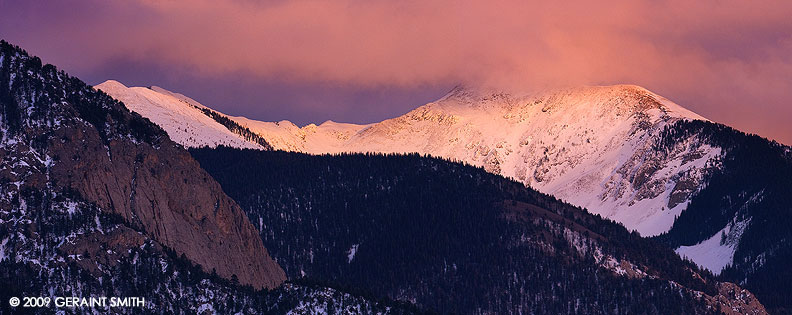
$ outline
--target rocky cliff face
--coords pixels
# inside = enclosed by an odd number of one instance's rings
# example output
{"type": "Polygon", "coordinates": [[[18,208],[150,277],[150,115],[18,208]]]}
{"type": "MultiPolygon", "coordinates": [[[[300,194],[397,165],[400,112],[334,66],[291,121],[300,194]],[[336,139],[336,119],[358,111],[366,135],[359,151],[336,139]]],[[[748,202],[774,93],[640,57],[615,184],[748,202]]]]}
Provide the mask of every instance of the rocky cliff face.
{"type": "Polygon", "coordinates": [[[119,214],[128,222],[162,244],[184,254],[188,259],[205,267],[208,272],[215,271],[222,277],[229,279],[236,275],[241,283],[259,287],[273,288],[286,279],[281,269],[268,255],[255,230],[234,201],[225,195],[220,187],[185,151],[166,140],[157,148],[144,143],[135,143],[129,140],[115,139],[103,144],[97,132],[80,128],[61,128],[55,134],[58,140],[50,143],[51,153],[61,158],[50,168],[50,176],[56,180],[60,188],[76,191],[79,195],[103,209],[119,214]]]}
{"type": "MultiPolygon", "coordinates": [[[[3,208],[24,216],[27,211],[47,212],[54,208],[53,201],[63,196],[97,208],[108,214],[117,214],[126,226],[202,266],[205,271],[258,288],[274,288],[286,279],[283,270],[270,258],[256,231],[235,202],[225,195],[219,185],[199,167],[186,151],[170,140],[164,132],[149,121],[128,111],[121,103],[48,65],[42,65],[38,58],[29,56],[20,49],[3,42],[0,46],[0,123],[2,174],[3,208]]],[[[116,246],[133,246],[142,242],[110,242],[116,246]]],[[[79,244],[81,238],[94,236],[76,234],[70,244],[79,244]]]]}

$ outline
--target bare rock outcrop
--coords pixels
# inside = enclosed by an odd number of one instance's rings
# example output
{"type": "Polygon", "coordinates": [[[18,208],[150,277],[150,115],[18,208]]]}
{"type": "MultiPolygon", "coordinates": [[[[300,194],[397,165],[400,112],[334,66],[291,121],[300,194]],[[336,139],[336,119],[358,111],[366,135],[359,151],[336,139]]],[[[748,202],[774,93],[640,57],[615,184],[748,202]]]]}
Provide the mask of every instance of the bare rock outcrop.
{"type": "Polygon", "coordinates": [[[200,168],[199,164],[185,151],[168,140],[161,142],[158,148],[146,143],[136,143],[126,139],[114,139],[104,144],[97,133],[85,128],[63,128],[58,130],[51,145],[51,154],[58,156],[60,160],[51,169],[52,176],[62,188],[75,191],[84,198],[97,204],[100,208],[119,214],[128,222],[162,244],[202,266],[209,272],[215,271],[220,276],[229,279],[235,274],[240,282],[259,288],[274,288],[286,279],[284,272],[269,256],[255,229],[238,205],[223,192],[219,184],[200,168]]]}

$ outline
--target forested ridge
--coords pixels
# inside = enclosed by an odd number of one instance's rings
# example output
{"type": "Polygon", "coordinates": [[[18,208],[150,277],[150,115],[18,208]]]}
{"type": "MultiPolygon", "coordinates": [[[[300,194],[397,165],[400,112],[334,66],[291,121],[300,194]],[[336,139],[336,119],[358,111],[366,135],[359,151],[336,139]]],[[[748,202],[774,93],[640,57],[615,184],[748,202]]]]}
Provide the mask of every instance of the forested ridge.
{"type": "Polygon", "coordinates": [[[243,208],[262,233],[265,245],[290,278],[303,278],[334,282],[398,300],[410,301],[423,308],[439,312],[556,313],[678,313],[711,312],[691,291],[678,288],[674,283],[711,295],[718,293],[710,273],[699,271],[692,263],[682,260],[667,247],[629,232],[620,225],[525,187],[519,183],[487,172],[480,168],[419,155],[350,154],[317,156],[277,151],[242,150],[220,147],[216,149],[192,149],[191,153],[201,164],[243,208]],[[609,260],[630,270],[621,275],[608,268],[609,260]]]}

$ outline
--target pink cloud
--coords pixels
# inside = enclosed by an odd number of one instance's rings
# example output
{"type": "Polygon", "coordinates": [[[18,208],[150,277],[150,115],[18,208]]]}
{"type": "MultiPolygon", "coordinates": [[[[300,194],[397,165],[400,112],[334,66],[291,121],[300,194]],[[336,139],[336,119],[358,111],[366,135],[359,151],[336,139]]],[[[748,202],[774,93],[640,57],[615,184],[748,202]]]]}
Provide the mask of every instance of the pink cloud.
{"type": "Polygon", "coordinates": [[[446,82],[463,82],[523,90],[565,85],[630,83],[642,85],[716,120],[792,144],[792,43],[792,1],[777,1],[560,1],[556,3],[533,1],[321,1],[165,1],[143,0],[137,2],[117,1],[88,1],[86,7],[97,7],[97,11],[58,18],[28,30],[41,41],[63,42],[70,47],[61,52],[74,67],[87,67],[114,58],[150,61],[192,69],[208,77],[239,72],[274,80],[327,82],[363,86],[416,86],[446,82]],[[66,35],[46,30],[67,30],[66,35]]]}

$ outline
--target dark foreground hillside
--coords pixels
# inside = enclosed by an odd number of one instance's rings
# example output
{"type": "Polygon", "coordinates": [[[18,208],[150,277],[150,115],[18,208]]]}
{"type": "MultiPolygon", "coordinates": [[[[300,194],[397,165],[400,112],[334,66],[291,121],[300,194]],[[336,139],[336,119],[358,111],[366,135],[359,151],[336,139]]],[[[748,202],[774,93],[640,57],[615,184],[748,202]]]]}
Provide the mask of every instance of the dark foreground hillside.
{"type": "Polygon", "coordinates": [[[371,155],[313,156],[295,153],[221,149],[195,149],[190,152],[222,186],[225,192],[239,203],[259,230],[266,247],[291,279],[303,277],[367,291],[372,295],[413,302],[420,307],[441,312],[628,314],[710,313],[733,308],[749,312],[762,312],[761,307],[749,293],[731,284],[716,282],[711,275],[680,259],[670,249],[628,231],[621,226],[526,188],[520,184],[469,166],[416,155],[371,155]]]}
{"type": "Polygon", "coordinates": [[[285,283],[285,273],[268,255],[255,229],[242,211],[181,147],[170,141],[166,133],[146,119],[128,111],[124,105],[16,47],[0,40],[0,314],[35,313],[206,314],[313,312],[317,309],[333,312],[392,313],[412,312],[411,308],[374,301],[318,285],[285,283]],[[55,308],[54,297],[138,297],[145,299],[142,307],[55,308]],[[10,307],[10,297],[39,297],[52,299],[45,307],[10,307]]]}

